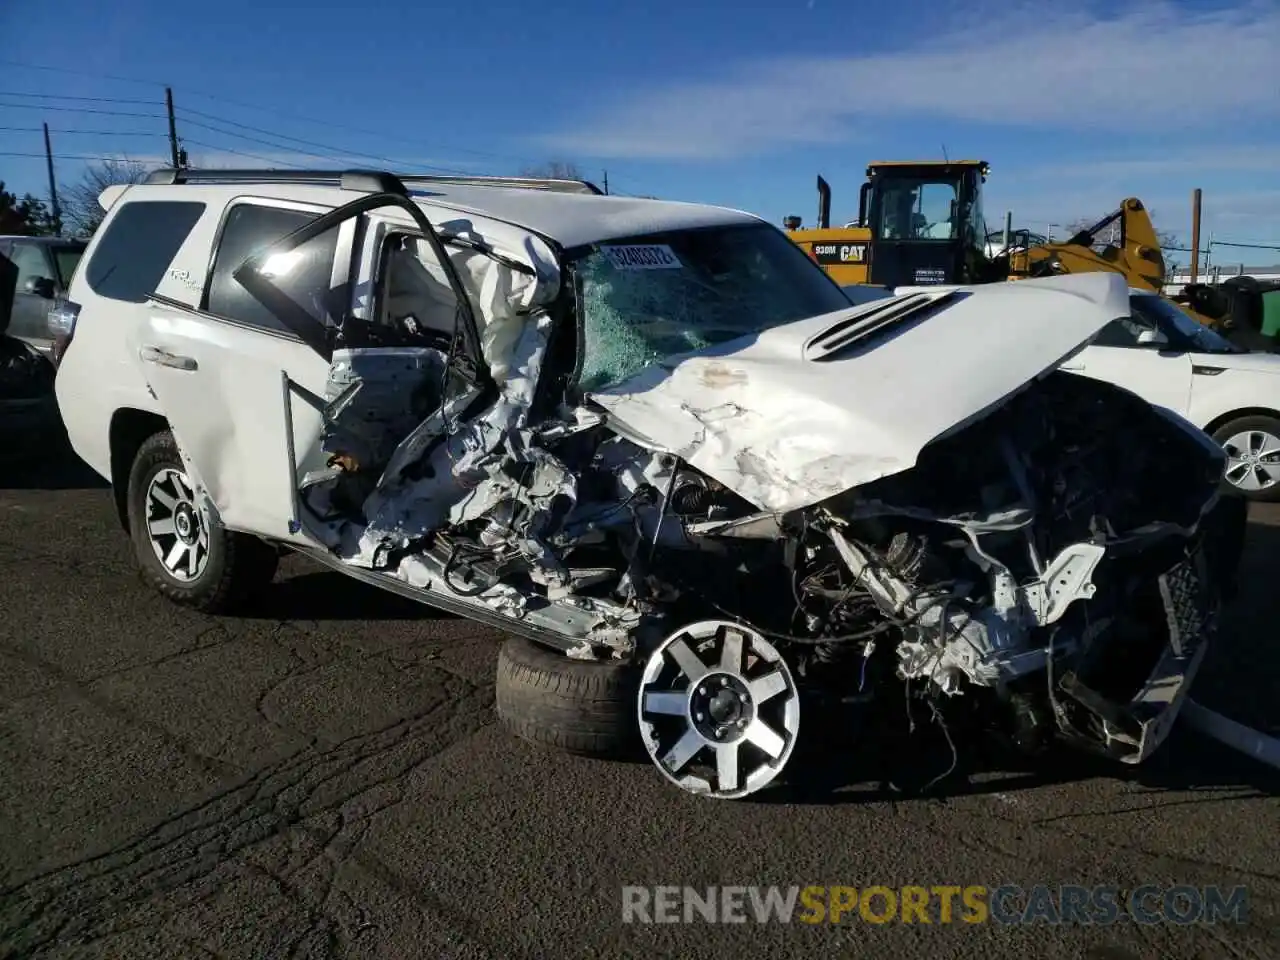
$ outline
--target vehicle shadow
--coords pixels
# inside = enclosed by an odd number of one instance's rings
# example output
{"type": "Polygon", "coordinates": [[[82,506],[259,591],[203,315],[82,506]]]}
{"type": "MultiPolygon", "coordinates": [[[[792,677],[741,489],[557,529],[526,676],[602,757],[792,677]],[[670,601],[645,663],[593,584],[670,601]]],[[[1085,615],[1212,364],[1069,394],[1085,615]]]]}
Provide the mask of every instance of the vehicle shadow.
{"type": "Polygon", "coordinates": [[[897,737],[878,741],[870,735],[840,746],[829,741],[797,749],[785,774],[786,781],[750,798],[764,804],[821,805],[922,801],[945,802],[964,797],[998,794],[1009,795],[1024,790],[1104,779],[1135,784],[1150,790],[1170,792],[1172,805],[1216,802],[1226,789],[1232,798],[1280,796],[1280,773],[1180,725],[1155,755],[1138,768],[1062,748],[1038,759],[1016,758],[1006,752],[957,743],[958,752],[954,756],[932,729],[907,742],[897,737]],[[1185,796],[1200,792],[1209,794],[1202,798],[1185,796]]]}
{"type": "Polygon", "coordinates": [[[51,435],[43,435],[38,440],[22,439],[17,445],[0,451],[0,490],[42,490],[46,491],[92,489],[105,489],[110,485],[73,452],[64,434],[59,431],[51,435]]]}
{"type": "Polygon", "coordinates": [[[452,614],[369,585],[338,572],[312,567],[309,563],[305,571],[274,582],[237,614],[249,619],[326,621],[331,620],[359,620],[382,621],[431,619],[436,620],[459,619],[452,614]]]}
{"type": "MultiPolygon", "coordinates": [[[[876,722],[856,714],[824,716],[808,724],[784,775],[787,781],[752,797],[758,803],[833,804],[920,800],[936,801],[1098,779],[1118,780],[1180,795],[1170,803],[1210,803],[1218,797],[1186,798],[1186,792],[1232,790],[1264,797],[1280,796],[1280,771],[1236,752],[1181,724],[1157,753],[1138,768],[1064,749],[1038,761],[1025,759],[949,729],[959,753],[953,754],[941,730],[923,706],[915,708],[915,733],[907,735],[904,712],[876,722]]],[[[1196,679],[1192,695],[1197,702],[1264,733],[1280,735],[1280,650],[1272,625],[1280,621],[1280,591],[1273,589],[1274,571],[1280,563],[1280,505],[1253,508],[1239,570],[1239,592],[1225,610],[1221,629],[1196,679]]]]}

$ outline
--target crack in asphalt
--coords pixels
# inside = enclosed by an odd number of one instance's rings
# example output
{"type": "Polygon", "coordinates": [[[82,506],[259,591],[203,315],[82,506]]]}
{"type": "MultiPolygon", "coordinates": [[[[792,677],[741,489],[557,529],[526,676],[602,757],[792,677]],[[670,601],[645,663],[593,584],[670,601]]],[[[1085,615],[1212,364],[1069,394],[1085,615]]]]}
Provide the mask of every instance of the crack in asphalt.
{"type": "MultiPolygon", "coordinates": [[[[140,716],[90,688],[90,684],[101,678],[85,681],[64,670],[53,662],[24,647],[1,643],[0,645],[8,654],[51,677],[81,699],[107,715],[153,735],[172,746],[208,774],[224,778],[239,772],[238,768],[216,757],[208,755],[196,749],[186,740],[174,734],[161,724],[140,716]]],[[[112,676],[111,672],[101,676],[112,676]]]]}
{"type": "MultiPolygon", "coordinates": [[[[29,956],[56,945],[89,944],[128,929],[115,919],[147,908],[148,903],[193,885],[223,866],[232,865],[272,878],[287,900],[304,910],[312,923],[289,951],[314,956],[337,955],[352,935],[325,911],[333,880],[316,892],[311,885],[292,883],[290,870],[278,870],[246,858],[264,843],[291,835],[305,838],[319,850],[312,862],[325,861],[331,866],[354,861],[380,880],[395,876],[370,857],[355,855],[354,849],[370,818],[405,801],[405,796],[378,803],[348,819],[344,812],[368,793],[403,781],[440,753],[472,736],[489,722],[492,688],[476,686],[444,671],[437,671],[438,700],[424,710],[373,732],[355,735],[322,749],[308,749],[236,782],[193,808],[178,813],[111,851],[67,864],[0,891],[0,951],[29,956]],[[338,814],[338,827],[327,831],[319,825],[331,814],[338,814]]],[[[463,929],[462,919],[438,904],[429,905],[463,929]]],[[[402,893],[409,888],[397,880],[396,889],[402,893]]]]}

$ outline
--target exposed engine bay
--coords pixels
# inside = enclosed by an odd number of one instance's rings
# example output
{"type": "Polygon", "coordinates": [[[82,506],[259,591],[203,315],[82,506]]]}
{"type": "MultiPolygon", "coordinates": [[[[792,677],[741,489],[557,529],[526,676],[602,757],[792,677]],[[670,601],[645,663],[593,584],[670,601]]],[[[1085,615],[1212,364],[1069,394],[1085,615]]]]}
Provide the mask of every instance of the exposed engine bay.
{"type": "MultiPolygon", "coordinates": [[[[530,415],[555,324],[549,311],[532,311],[505,336],[496,400],[477,409],[477,393],[450,382],[450,353],[430,346],[348,346],[334,352],[324,414],[324,466],[300,480],[304,524],[343,565],[389,579],[578,658],[627,660],[643,671],[638,721],[651,757],[665,775],[687,790],[719,797],[740,797],[772,782],[789,759],[798,732],[801,692],[900,687],[931,702],[972,697],[989,704],[991,718],[1031,751],[1059,736],[1133,764],[1144,760],[1163,740],[1215,628],[1218,602],[1203,521],[1216,503],[1225,455],[1201,433],[1120,389],[1062,372],[1047,373],[922,447],[914,464],[791,510],[767,509],[689,463],[695,454],[657,444],[629,430],[588,394],[540,418],[530,415]]],[[[760,476],[739,451],[740,491],[760,489],[760,476]]]]}

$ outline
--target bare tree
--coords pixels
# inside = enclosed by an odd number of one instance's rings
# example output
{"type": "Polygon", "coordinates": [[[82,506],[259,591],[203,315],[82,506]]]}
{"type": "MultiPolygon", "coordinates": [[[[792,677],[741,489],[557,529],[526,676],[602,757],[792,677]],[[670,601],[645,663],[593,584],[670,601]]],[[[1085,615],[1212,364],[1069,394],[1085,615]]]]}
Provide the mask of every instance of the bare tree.
{"type": "Polygon", "coordinates": [[[79,180],[73,183],[59,185],[62,218],[69,232],[79,236],[90,236],[101,223],[105,213],[99,205],[99,196],[108,186],[138,183],[145,179],[152,168],[143,162],[126,159],[104,161],[87,166],[79,180]]]}
{"type": "MultiPolygon", "coordinates": [[[[1108,244],[1118,244],[1120,238],[1118,221],[1100,231],[1094,246],[1102,246],[1108,244]]],[[[1070,222],[1067,226],[1068,237],[1090,228],[1103,218],[1079,218],[1070,222]]],[[[1176,234],[1155,228],[1156,236],[1163,250],[1179,246],[1176,234]]],[[[1149,211],[1147,212],[1152,218],[1154,228],[1154,215],[1149,211]]]]}
{"type": "Polygon", "coordinates": [[[558,160],[551,160],[542,164],[525,168],[521,171],[520,176],[534,178],[549,179],[580,180],[584,178],[578,166],[570,161],[558,160]]]}
{"type": "MultiPolygon", "coordinates": [[[[1176,275],[1183,265],[1179,249],[1180,245],[1178,236],[1170,231],[1162,230],[1155,226],[1155,218],[1154,211],[1148,211],[1160,246],[1164,263],[1164,277],[1167,279],[1176,275]]],[[[1099,232],[1091,249],[1101,252],[1102,248],[1109,244],[1114,245],[1120,243],[1120,230],[1118,221],[1099,232]]],[[[1089,229],[1102,218],[1079,218],[1067,224],[1068,236],[1073,236],[1077,233],[1089,229]]]]}

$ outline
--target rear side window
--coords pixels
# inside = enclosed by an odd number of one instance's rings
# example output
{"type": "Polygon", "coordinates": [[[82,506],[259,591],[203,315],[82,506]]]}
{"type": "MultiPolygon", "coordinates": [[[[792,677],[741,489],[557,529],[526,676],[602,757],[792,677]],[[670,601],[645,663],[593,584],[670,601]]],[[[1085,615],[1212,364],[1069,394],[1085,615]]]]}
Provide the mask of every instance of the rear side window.
{"type": "Polygon", "coordinates": [[[91,289],[101,297],[141,304],[156,289],[179,249],[205,210],[205,204],[197,202],[135,201],[124,204],[107,225],[86,268],[86,279],[91,289]]]}
{"type": "MultiPolygon", "coordinates": [[[[283,238],[316,218],[317,214],[242,202],[228,212],[212,268],[204,309],[216,315],[267,329],[290,332],[270,311],[234,279],[233,273],[251,255],[283,238]]],[[[275,280],[275,285],[322,323],[330,311],[331,282],[338,237],[337,229],[333,228],[298,247],[295,252],[296,259],[286,276],[275,280]]]]}

